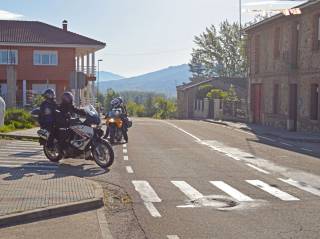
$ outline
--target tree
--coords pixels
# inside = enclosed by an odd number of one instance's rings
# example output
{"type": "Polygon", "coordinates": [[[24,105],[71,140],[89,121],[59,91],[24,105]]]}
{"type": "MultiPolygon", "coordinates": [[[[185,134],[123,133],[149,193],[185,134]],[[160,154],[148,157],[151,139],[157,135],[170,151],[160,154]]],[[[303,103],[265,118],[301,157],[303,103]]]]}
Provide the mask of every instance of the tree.
{"type": "Polygon", "coordinates": [[[166,119],[175,117],[176,109],[176,105],[174,101],[165,99],[164,97],[157,97],[154,99],[155,113],[153,117],[157,119],[166,119]]]}
{"type": "Polygon", "coordinates": [[[213,86],[209,84],[204,84],[206,85],[202,85],[198,87],[197,96],[196,94],[197,99],[201,99],[206,98],[208,93],[214,88],[213,86]]]}
{"type": "Polygon", "coordinates": [[[127,110],[129,115],[131,116],[135,116],[140,117],[144,116],[144,114],[145,110],[143,105],[135,103],[136,102],[130,101],[127,104],[127,110]]]}
{"type": "Polygon", "coordinates": [[[200,36],[196,36],[194,41],[196,45],[192,53],[192,58],[189,65],[194,78],[201,76],[210,77],[219,75],[225,77],[241,77],[245,76],[247,64],[244,47],[244,43],[240,38],[240,27],[238,23],[230,23],[226,20],[220,24],[218,31],[214,25],[213,25],[206,29],[200,36]]]}

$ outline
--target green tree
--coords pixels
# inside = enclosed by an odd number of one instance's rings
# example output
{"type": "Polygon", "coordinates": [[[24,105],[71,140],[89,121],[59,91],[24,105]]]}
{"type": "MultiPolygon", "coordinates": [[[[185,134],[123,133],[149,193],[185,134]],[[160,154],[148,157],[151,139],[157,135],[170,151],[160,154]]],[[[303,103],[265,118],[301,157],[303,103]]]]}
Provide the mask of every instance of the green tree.
{"type": "Polygon", "coordinates": [[[214,88],[213,86],[209,84],[204,84],[206,85],[202,85],[198,87],[198,91],[196,97],[198,98],[196,99],[201,99],[206,98],[208,93],[214,88]]]}
{"type": "Polygon", "coordinates": [[[165,99],[164,97],[156,97],[154,100],[155,113],[153,116],[154,118],[159,119],[163,119],[174,118],[176,114],[176,105],[174,101],[165,99]]]}
{"type": "Polygon", "coordinates": [[[129,101],[127,104],[127,110],[129,115],[132,116],[140,117],[144,116],[144,114],[145,110],[143,105],[142,104],[138,104],[132,101],[129,101]]]}
{"type": "Polygon", "coordinates": [[[206,29],[200,36],[196,36],[194,41],[196,45],[192,53],[192,58],[189,65],[194,78],[198,76],[203,76],[210,77],[218,75],[224,77],[241,77],[245,76],[247,64],[244,47],[244,41],[240,37],[240,27],[238,23],[230,23],[226,20],[221,23],[218,30],[213,25],[206,29]]]}
{"type": "Polygon", "coordinates": [[[224,91],[220,89],[213,89],[207,94],[207,98],[212,99],[210,100],[217,99],[226,99],[227,95],[227,92],[224,91]]]}

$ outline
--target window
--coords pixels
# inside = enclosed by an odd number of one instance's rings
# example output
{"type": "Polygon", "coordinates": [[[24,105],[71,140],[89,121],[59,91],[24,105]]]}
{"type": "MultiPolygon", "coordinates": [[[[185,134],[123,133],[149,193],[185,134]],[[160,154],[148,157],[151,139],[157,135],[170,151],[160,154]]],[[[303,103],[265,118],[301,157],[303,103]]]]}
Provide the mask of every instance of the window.
{"type": "Polygon", "coordinates": [[[33,62],[34,60],[34,65],[58,65],[58,53],[55,51],[34,51],[34,56],[33,62]]]}
{"type": "Polygon", "coordinates": [[[280,27],[278,27],[275,29],[274,42],[274,58],[279,58],[280,56],[280,38],[281,32],[280,27]]]}
{"type": "Polygon", "coordinates": [[[5,49],[1,49],[0,52],[0,64],[8,65],[11,64],[17,64],[18,62],[18,52],[17,50],[5,49]]]}
{"type": "Polygon", "coordinates": [[[297,69],[298,68],[299,48],[299,40],[300,24],[298,22],[294,22],[292,28],[292,41],[291,45],[292,51],[292,67],[293,69],[297,69]]]}
{"type": "Polygon", "coordinates": [[[320,15],[316,15],[314,18],[314,33],[313,48],[314,50],[318,50],[320,46],[320,15]]]}
{"type": "Polygon", "coordinates": [[[256,35],[255,40],[255,49],[254,56],[255,62],[254,60],[255,68],[255,73],[259,73],[260,69],[260,35],[256,35]]]}
{"type": "Polygon", "coordinates": [[[273,114],[278,114],[279,112],[279,84],[275,84],[274,86],[273,97],[273,114]]]}
{"type": "Polygon", "coordinates": [[[311,105],[310,116],[311,120],[318,120],[318,114],[319,96],[319,85],[317,84],[312,84],[311,87],[311,105]]]}

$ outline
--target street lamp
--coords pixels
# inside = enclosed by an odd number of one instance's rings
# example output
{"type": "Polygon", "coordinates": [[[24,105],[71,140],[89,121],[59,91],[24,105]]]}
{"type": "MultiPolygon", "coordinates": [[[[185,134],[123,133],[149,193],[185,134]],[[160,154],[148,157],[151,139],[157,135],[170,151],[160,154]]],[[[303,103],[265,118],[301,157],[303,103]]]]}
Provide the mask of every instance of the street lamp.
{"type": "MultiPolygon", "coordinates": [[[[99,59],[97,64],[98,70],[98,74],[97,85],[97,89],[96,100],[98,100],[99,90],[99,84],[100,78],[99,80],[100,76],[99,63],[103,61],[102,59],[99,59]]],[[[98,110],[100,111],[99,108],[98,110]]]]}

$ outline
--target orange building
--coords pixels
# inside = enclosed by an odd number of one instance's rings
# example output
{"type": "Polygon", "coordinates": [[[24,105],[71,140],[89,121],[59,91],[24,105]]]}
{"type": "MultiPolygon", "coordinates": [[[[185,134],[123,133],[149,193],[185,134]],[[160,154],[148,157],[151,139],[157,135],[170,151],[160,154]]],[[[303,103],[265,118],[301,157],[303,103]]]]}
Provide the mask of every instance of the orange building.
{"type": "Polygon", "coordinates": [[[86,82],[86,87],[82,88],[80,93],[83,99],[92,99],[94,93],[95,69],[95,52],[105,47],[105,43],[68,31],[67,21],[63,21],[62,28],[55,27],[41,22],[33,21],[12,21],[0,20],[0,95],[7,100],[13,95],[16,99],[16,105],[23,106],[30,104],[34,95],[41,94],[46,88],[52,88],[56,90],[58,98],[65,90],[71,90],[70,77],[75,72],[82,72],[84,78],[86,82]],[[9,83],[10,79],[16,83],[14,88],[9,83]],[[14,72],[14,78],[9,71],[14,72]]]}

